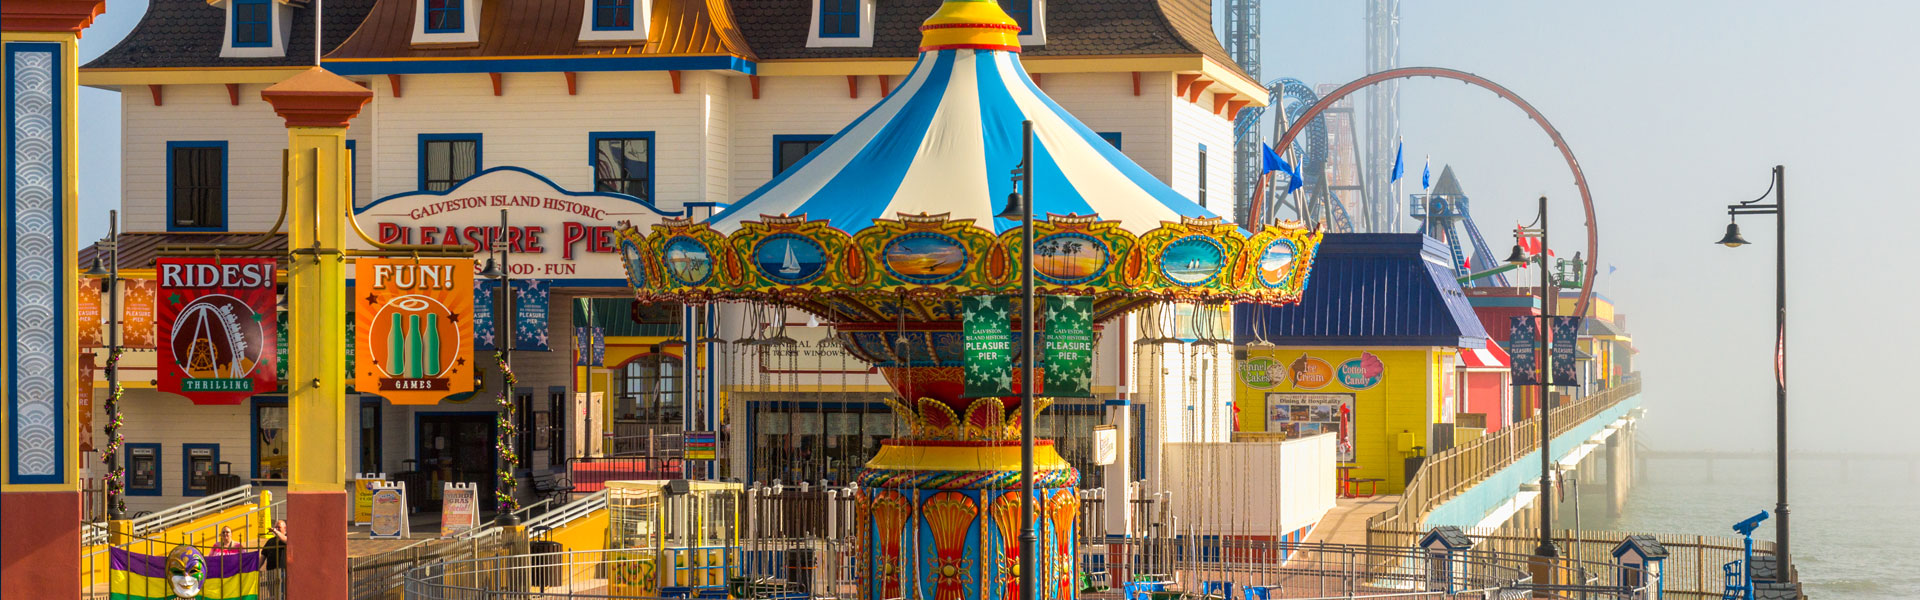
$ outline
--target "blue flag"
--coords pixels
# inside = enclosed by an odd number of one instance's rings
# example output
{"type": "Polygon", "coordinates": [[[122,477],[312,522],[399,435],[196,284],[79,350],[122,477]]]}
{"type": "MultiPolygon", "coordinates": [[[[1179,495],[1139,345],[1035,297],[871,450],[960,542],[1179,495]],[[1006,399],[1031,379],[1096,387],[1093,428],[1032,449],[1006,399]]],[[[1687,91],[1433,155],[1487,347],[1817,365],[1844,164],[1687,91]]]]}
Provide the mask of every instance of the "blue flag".
{"type": "Polygon", "coordinates": [[[1403,159],[1404,143],[1402,142],[1396,147],[1396,154],[1390,177],[1390,183],[1399,181],[1404,174],[1404,164],[1403,159]]]}
{"type": "Polygon", "coordinates": [[[1427,156],[1423,167],[1422,180],[1421,182],[1423,190],[1431,188],[1431,164],[1430,155],[1427,156]]]}
{"type": "Polygon", "coordinates": [[[1270,145],[1263,144],[1263,174],[1279,171],[1289,176],[1289,181],[1286,193],[1291,193],[1303,186],[1303,179],[1299,171],[1278,155],[1270,145]]]}

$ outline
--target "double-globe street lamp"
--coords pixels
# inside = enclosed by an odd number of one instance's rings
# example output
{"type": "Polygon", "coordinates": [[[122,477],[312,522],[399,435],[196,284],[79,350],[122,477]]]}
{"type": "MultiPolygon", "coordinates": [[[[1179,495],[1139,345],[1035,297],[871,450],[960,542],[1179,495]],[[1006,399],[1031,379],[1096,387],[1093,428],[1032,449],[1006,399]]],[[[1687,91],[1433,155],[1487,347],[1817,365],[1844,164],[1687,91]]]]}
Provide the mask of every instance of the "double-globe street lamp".
{"type": "Polygon", "coordinates": [[[1776,324],[1777,340],[1775,360],[1776,388],[1776,470],[1777,500],[1775,521],[1778,565],[1778,573],[1785,578],[1790,572],[1787,448],[1787,412],[1788,390],[1786,384],[1786,308],[1785,279],[1786,249],[1784,195],[1784,166],[1776,165],[1772,170],[1772,179],[1768,191],[1753,200],[1726,206],[1730,219],[1724,237],[1716,243],[1732,248],[1749,244],[1742,236],[1737,223],[1737,216],[1745,214],[1771,214],[1776,216],[1777,233],[1776,292],[1776,324]],[[1774,198],[1773,204],[1758,204],[1770,195],[1774,198]]]}
{"type": "Polygon", "coordinates": [[[495,349],[499,356],[502,403],[502,439],[496,441],[496,456],[498,477],[497,488],[506,494],[498,503],[498,511],[495,522],[503,526],[518,526],[517,503],[512,496],[514,471],[517,467],[511,459],[518,455],[507,451],[517,440],[508,431],[516,417],[514,393],[511,372],[511,352],[513,347],[512,326],[514,322],[510,284],[511,274],[508,262],[510,247],[507,210],[501,209],[501,226],[495,235],[490,237],[489,257],[479,277],[497,281],[495,290],[497,307],[493,318],[496,330],[495,349]],[[497,264],[493,254],[499,254],[497,264]]]}
{"type": "Polygon", "coordinates": [[[1021,325],[1022,335],[1021,442],[1022,446],[1020,558],[1019,577],[1020,600],[1036,600],[1037,588],[1034,576],[1037,564],[1033,493],[1035,464],[1034,414],[1035,388],[1034,372],[1036,348],[1034,332],[1035,302],[1034,266],[1032,256],[1034,243],[1033,228],[1033,122],[1027,119],[1022,126],[1022,161],[1013,173],[1020,190],[1009,194],[1006,205],[996,218],[1019,219],[1022,227],[1022,248],[1021,257],[1022,291],[1021,325]]]}
{"type": "MultiPolygon", "coordinates": [[[[116,291],[120,282],[117,209],[110,212],[108,238],[97,244],[92,263],[85,275],[104,279],[104,291],[108,304],[104,336],[109,349],[105,375],[109,397],[106,414],[108,421],[106,434],[109,438],[109,449],[101,456],[108,475],[105,479],[105,506],[109,521],[125,519],[123,502],[124,492],[124,471],[117,457],[119,434],[118,377],[118,362],[121,350],[119,297],[116,291]],[[100,253],[109,255],[104,267],[100,253]]],[[[91,380],[80,383],[91,388],[91,380]]]]}
{"type": "Polygon", "coordinates": [[[1541,196],[1538,201],[1537,230],[1530,225],[1515,229],[1516,238],[1537,233],[1540,241],[1539,251],[1529,258],[1517,240],[1506,262],[1520,267],[1537,259],[1540,269],[1540,294],[1542,314],[1534,348],[1536,354],[1535,369],[1539,392],[1540,488],[1539,504],[1540,508],[1539,537],[1535,555],[1544,558],[1555,558],[1560,553],[1552,537],[1553,460],[1550,450],[1551,437],[1550,414],[1553,407],[1549,392],[1552,378],[1551,355],[1548,343],[1554,317],[1555,301],[1548,263],[1548,220],[1547,197],[1541,196]]]}

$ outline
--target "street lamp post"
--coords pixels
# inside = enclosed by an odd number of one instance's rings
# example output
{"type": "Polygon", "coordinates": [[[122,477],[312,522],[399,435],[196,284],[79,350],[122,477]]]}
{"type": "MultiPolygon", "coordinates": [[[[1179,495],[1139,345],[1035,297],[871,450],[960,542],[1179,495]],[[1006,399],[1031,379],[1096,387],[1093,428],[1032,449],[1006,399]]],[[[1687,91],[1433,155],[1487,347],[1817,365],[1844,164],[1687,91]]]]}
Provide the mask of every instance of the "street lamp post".
{"type": "MultiPolygon", "coordinates": [[[[105,503],[109,520],[121,520],[125,518],[124,506],[120,499],[124,496],[124,476],[115,450],[119,446],[111,441],[118,438],[119,407],[116,396],[118,389],[118,363],[120,351],[120,314],[117,290],[119,266],[117,218],[117,209],[110,212],[109,237],[100,245],[100,249],[108,253],[109,258],[104,269],[98,252],[94,258],[94,263],[86,274],[93,276],[105,276],[104,294],[108,297],[108,324],[104,332],[108,345],[108,358],[105,370],[109,400],[107,407],[109,450],[101,456],[109,474],[106,478],[105,503]]],[[[91,380],[82,383],[91,387],[91,380]]]]}
{"type": "Polygon", "coordinates": [[[1037,313],[1033,308],[1036,300],[1033,271],[1033,207],[1032,194],[1033,148],[1032,121],[1027,120],[1022,125],[1022,161],[1015,171],[1019,191],[1009,195],[1007,206],[996,216],[1000,218],[1020,218],[1022,226],[1021,270],[1022,274],[1022,346],[1021,433],[1022,455],[1021,482],[1021,510],[1019,586],[1021,600],[1036,600],[1037,588],[1034,576],[1037,566],[1034,495],[1035,443],[1033,426],[1034,420],[1035,378],[1034,374],[1036,349],[1034,319],[1037,313]]]}
{"type": "Polygon", "coordinates": [[[1779,574],[1784,577],[1790,573],[1790,538],[1788,497],[1787,432],[1786,339],[1787,324],[1785,275],[1786,255],[1786,228],[1784,182],[1784,165],[1776,165],[1772,170],[1772,179],[1768,191],[1753,200],[1727,206],[1730,221],[1725,234],[1717,243],[1730,247],[1738,247],[1750,243],[1742,237],[1737,224],[1737,216],[1745,214],[1771,214],[1776,216],[1777,233],[1776,292],[1776,324],[1777,340],[1775,361],[1776,379],[1776,475],[1777,497],[1775,525],[1779,574]],[[1769,196],[1773,196],[1774,204],[1757,204],[1769,196]]]}
{"type": "Polygon", "coordinates": [[[1537,228],[1521,227],[1516,230],[1516,237],[1536,233],[1540,240],[1539,251],[1531,258],[1527,257],[1517,242],[1508,261],[1519,265],[1537,259],[1540,269],[1540,290],[1542,317],[1535,350],[1540,409],[1538,434],[1540,442],[1540,515],[1538,544],[1535,551],[1536,556],[1547,558],[1558,557],[1559,551],[1552,537],[1553,492],[1550,413],[1553,406],[1550,398],[1551,366],[1550,338],[1555,305],[1547,253],[1549,247],[1547,197],[1541,196],[1538,201],[1537,228]]]}
{"type": "Polygon", "coordinates": [[[515,441],[510,431],[515,415],[515,405],[511,364],[513,315],[510,283],[508,217],[507,210],[501,209],[501,225],[495,235],[490,237],[491,244],[487,265],[480,275],[498,281],[495,291],[498,312],[494,315],[496,334],[495,347],[499,357],[503,421],[506,426],[501,429],[503,439],[497,441],[496,460],[500,462],[497,486],[501,492],[507,494],[499,503],[499,509],[495,523],[502,526],[518,526],[518,519],[513,507],[518,503],[512,500],[513,474],[512,453],[506,451],[515,441]],[[500,256],[497,265],[492,255],[497,252],[500,256]]]}

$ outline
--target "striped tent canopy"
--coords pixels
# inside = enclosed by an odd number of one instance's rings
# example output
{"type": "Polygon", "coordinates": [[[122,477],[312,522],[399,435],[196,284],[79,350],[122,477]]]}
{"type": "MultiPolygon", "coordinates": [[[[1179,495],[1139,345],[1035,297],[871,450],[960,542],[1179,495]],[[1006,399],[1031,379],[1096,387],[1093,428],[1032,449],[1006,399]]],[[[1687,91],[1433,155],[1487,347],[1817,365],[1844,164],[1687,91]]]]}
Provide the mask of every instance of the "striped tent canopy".
{"type": "Polygon", "coordinates": [[[1017,220],[996,218],[1016,190],[1014,173],[1022,161],[1023,121],[1033,123],[1034,269],[1040,294],[1094,296],[1097,321],[1152,301],[1292,303],[1304,288],[1320,233],[1286,221],[1248,231],[1215,215],[1152,176],[1046,96],[1020,65],[1017,24],[990,0],[949,0],[922,25],[921,57],[900,86],[797,164],[727,208],[700,222],[671,218],[644,231],[628,227],[619,234],[631,284],[642,300],[676,301],[749,300],[776,302],[811,312],[835,323],[957,322],[960,295],[1013,293],[1019,288],[1022,247],[1017,220]]]}

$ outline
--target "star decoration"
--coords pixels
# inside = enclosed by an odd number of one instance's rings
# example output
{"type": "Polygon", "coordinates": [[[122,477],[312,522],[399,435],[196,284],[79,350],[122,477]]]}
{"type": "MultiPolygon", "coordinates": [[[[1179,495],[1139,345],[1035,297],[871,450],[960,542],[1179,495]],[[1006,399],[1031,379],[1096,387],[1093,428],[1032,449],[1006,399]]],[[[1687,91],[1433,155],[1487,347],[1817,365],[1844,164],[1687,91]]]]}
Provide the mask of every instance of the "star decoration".
{"type": "Polygon", "coordinates": [[[177,292],[175,292],[169,296],[169,302],[173,304],[180,304],[183,300],[182,296],[177,292]]]}
{"type": "Polygon", "coordinates": [[[371,292],[366,296],[366,300],[369,305],[374,305],[377,301],[377,296],[371,292]]]}
{"type": "Polygon", "coordinates": [[[459,322],[460,314],[456,312],[449,312],[448,317],[450,324],[457,325],[459,322]]]}
{"type": "Polygon", "coordinates": [[[456,365],[464,366],[466,362],[465,357],[460,357],[456,359],[456,365]]]}

